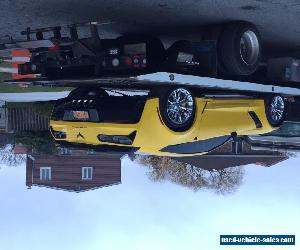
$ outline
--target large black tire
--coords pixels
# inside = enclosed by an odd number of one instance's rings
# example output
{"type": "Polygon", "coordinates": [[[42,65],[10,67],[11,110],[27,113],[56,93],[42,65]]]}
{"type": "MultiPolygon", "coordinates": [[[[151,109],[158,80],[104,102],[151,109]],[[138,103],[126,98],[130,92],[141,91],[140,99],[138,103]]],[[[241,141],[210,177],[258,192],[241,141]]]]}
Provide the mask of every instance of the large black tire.
{"type": "Polygon", "coordinates": [[[214,25],[209,25],[205,26],[205,27],[202,32],[202,40],[211,40],[218,41],[222,32],[224,24],[212,24],[214,25]]]}
{"type": "Polygon", "coordinates": [[[272,127],[280,127],[281,124],[285,121],[287,114],[288,108],[288,104],[284,98],[280,95],[272,95],[265,97],[265,110],[267,119],[269,123],[272,127]],[[276,106],[275,108],[274,110],[274,106],[276,106]]]}
{"type": "Polygon", "coordinates": [[[246,22],[234,22],[226,25],[222,33],[218,42],[219,58],[224,68],[228,74],[233,75],[250,75],[256,71],[259,65],[261,56],[261,44],[259,32],[257,30],[254,25],[246,22]]]}
{"type": "MultiPolygon", "coordinates": [[[[174,87],[162,92],[160,96],[159,97],[159,103],[160,113],[163,120],[166,126],[170,129],[176,132],[181,132],[186,131],[191,128],[191,127],[194,122],[195,117],[196,109],[195,99],[191,91],[185,88],[181,87],[174,87]],[[190,113],[186,120],[182,122],[174,122],[175,118],[167,111],[170,111],[169,100],[172,100],[173,94],[177,91],[182,91],[186,94],[191,96],[187,98],[191,101],[185,102],[181,102],[180,107],[182,107],[186,109],[186,110],[190,109],[190,113]]],[[[180,111],[178,111],[178,114],[180,114],[180,111]]],[[[184,100],[184,98],[181,99],[184,100]]]]}

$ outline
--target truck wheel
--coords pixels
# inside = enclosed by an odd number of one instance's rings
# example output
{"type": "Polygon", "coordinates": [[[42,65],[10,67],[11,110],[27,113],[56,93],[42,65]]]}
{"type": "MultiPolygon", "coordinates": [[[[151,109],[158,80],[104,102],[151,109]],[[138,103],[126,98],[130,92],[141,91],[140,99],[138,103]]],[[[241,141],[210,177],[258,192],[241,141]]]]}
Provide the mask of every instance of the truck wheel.
{"type": "Polygon", "coordinates": [[[192,125],[194,121],[196,108],[195,100],[192,94],[188,89],[180,87],[176,87],[171,89],[161,96],[159,101],[160,103],[160,113],[164,122],[168,128],[174,131],[178,132],[182,132],[188,130],[192,125]]]}
{"type": "Polygon", "coordinates": [[[266,98],[265,99],[265,107],[267,119],[271,126],[275,127],[279,127],[284,121],[286,117],[287,113],[287,104],[283,97],[280,95],[272,95],[274,96],[269,96],[266,98]]]}
{"type": "Polygon", "coordinates": [[[235,75],[249,75],[255,72],[259,65],[261,54],[261,46],[260,37],[258,32],[254,25],[244,22],[237,22],[226,25],[222,33],[218,42],[219,46],[219,55],[221,62],[228,74],[235,75]]]}

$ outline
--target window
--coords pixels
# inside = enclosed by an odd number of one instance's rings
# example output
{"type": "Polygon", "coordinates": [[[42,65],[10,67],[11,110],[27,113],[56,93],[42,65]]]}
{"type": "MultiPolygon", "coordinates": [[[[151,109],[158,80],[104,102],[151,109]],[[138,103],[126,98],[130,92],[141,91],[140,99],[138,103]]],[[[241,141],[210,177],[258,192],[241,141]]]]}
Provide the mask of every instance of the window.
{"type": "Polygon", "coordinates": [[[72,153],[71,149],[63,147],[61,148],[60,149],[60,154],[63,155],[70,155],[72,153]]]}
{"type": "Polygon", "coordinates": [[[82,180],[92,180],[93,168],[91,167],[83,167],[82,170],[82,180]]]}
{"type": "Polygon", "coordinates": [[[51,167],[41,167],[40,170],[40,180],[51,180],[51,167]]]}
{"type": "Polygon", "coordinates": [[[243,152],[243,146],[242,141],[233,141],[232,144],[232,153],[235,154],[242,154],[243,152]]]}

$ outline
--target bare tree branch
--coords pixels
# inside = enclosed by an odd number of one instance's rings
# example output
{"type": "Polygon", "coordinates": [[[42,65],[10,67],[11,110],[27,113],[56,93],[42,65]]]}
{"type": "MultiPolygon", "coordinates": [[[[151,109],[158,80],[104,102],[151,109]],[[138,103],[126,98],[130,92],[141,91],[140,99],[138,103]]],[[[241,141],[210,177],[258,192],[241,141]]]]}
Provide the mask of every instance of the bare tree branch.
{"type": "Polygon", "coordinates": [[[220,170],[205,170],[195,166],[175,160],[169,157],[147,156],[137,156],[134,160],[145,166],[149,169],[148,175],[150,179],[156,182],[169,181],[176,183],[180,185],[188,187],[196,191],[203,189],[213,190],[215,193],[223,195],[229,194],[235,192],[241,184],[244,175],[244,171],[242,167],[232,167],[220,170]]]}
{"type": "Polygon", "coordinates": [[[0,166],[2,165],[6,165],[12,167],[16,166],[22,163],[26,160],[26,156],[24,155],[20,155],[14,154],[13,146],[10,144],[9,144],[2,148],[0,148],[0,166]]]}

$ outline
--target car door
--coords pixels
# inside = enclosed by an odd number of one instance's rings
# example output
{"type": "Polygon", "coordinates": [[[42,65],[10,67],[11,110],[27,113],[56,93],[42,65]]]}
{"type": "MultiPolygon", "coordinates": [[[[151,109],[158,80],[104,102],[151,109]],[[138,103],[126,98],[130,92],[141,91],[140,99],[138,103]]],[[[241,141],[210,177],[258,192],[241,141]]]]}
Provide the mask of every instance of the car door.
{"type": "Polygon", "coordinates": [[[251,105],[251,99],[207,99],[206,105],[202,113],[200,123],[200,131],[201,135],[205,134],[205,137],[213,137],[230,134],[235,131],[238,134],[244,131],[251,130],[256,128],[255,124],[251,118],[249,114],[250,109],[251,105]]]}

